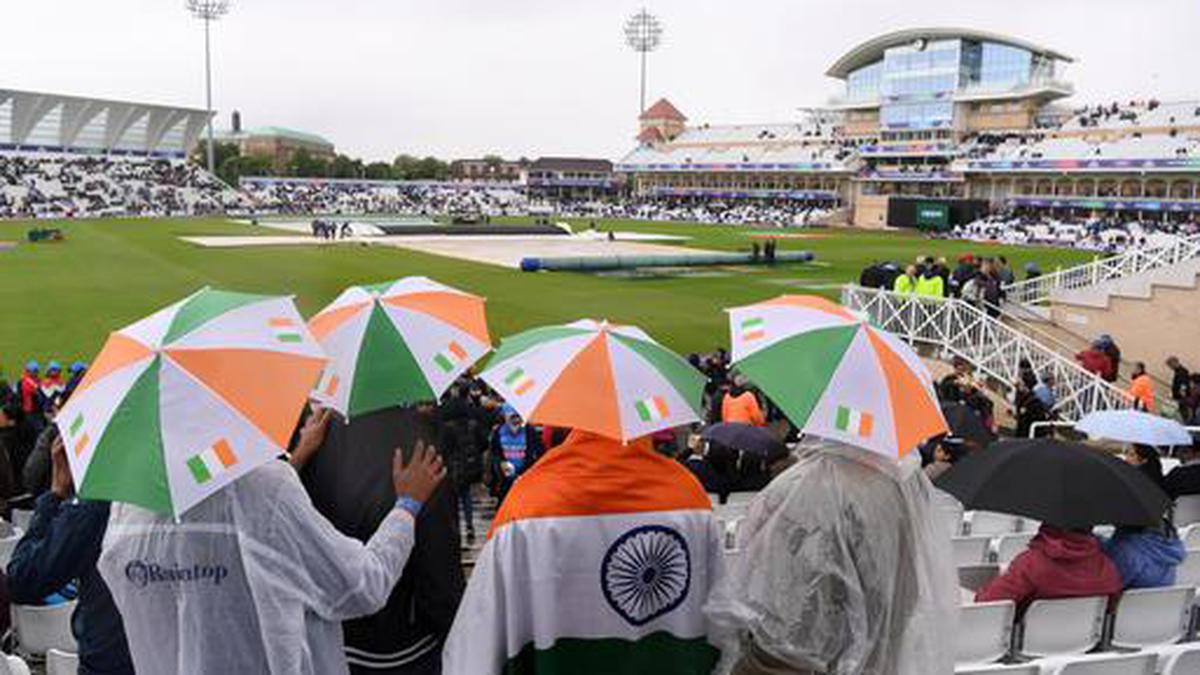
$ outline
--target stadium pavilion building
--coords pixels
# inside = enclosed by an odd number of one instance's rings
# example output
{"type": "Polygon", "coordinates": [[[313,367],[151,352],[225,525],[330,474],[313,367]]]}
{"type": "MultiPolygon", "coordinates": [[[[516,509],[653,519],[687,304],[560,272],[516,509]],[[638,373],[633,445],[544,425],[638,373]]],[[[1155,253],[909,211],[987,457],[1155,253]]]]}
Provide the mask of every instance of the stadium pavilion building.
{"type": "Polygon", "coordinates": [[[677,199],[799,200],[839,208],[836,216],[858,226],[944,226],[968,221],[989,210],[1030,209],[1091,218],[1112,215],[1127,219],[1192,219],[1200,209],[1200,105],[1196,102],[1127,102],[1072,108],[1061,101],[1074,93],[1063,72],[1072,57],[1014,37],[969,29],[921,28],[895,31],[857,45],[832,64],[826,74],[845,83],[844,94],[792,123],[752,125],[688,125],[685,115],[663,98],[642,113],[637,147],[616,164],[639,196],[677,199]]]}

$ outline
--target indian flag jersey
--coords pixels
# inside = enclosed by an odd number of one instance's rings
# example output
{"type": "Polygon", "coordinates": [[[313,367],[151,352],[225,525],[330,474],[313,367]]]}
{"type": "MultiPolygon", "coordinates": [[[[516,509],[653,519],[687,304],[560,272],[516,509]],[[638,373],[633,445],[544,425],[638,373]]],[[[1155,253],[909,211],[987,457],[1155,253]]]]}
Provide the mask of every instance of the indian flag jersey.
{"type": "Polygon", "coordinates": [[[676,463],[654,453],[645,440],[628,445],[576,431],[519,479],[501,507],[472,576],[445,647],[442,672],[448,675],[483,675],[547,673],[612,675],[650,673],[665,675],[710,673],[718,653],[707,641],[702,607],[719,572],[720,552],[708,496],[688,471],[676,463]]]}

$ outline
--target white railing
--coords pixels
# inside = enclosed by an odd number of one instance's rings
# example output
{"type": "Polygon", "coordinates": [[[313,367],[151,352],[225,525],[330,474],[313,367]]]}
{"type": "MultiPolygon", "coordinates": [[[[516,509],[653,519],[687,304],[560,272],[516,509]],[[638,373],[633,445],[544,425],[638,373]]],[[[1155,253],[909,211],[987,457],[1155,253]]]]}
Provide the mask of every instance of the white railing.
{"type": "Polygon", "coordinates": [[[1033,304],[1046,301],[1057,291],[1085,288],[1109,281],[1125,278],[1148,271],[1163,268],[1200,257],[1200,234],[1187,237],[1174,237],[1170,243],[1150,248],[1132,249],[1121,254],[1077,266],[1063,269],[1031,279],[1018,282],[1006,287],[1007,301],[1024,304],[1033,304]]]}
{"type": "Polygon", "coordinates": [[[1093,411],[1129,407],[1129,398],[1126,393],[1081,368],[1078,364],[966,302],[954,299],[924,297],[847,285],[842,290],[842,304],[849,309],[863,314],[875,325],[913,344],[930,345],[940,350],[943,356],[960,356],[972,364],[977,371],[1001,383],[1008,393],[1020,376],[1020,364],[1026,360],[1041,379],[1052,374],[1056,399],[1055,411],[1062,419],[1073,420],[1093,411]]]}

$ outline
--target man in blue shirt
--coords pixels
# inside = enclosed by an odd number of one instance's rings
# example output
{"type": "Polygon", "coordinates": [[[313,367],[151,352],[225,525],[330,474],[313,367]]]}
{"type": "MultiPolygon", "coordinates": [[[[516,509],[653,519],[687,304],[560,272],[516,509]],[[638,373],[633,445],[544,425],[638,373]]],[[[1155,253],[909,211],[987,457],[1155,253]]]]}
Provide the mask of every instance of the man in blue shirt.
{"type": "Polygon", "coordinates": [[[73,498],[74,488],[62,440],[57,438],[51,448],[51,490],[38,497],[29,528],[15,549],[7,568],[12,603],[40,605],[46,597],[61,590],[70,582],[78,580],[78,603],[72,618],[72,632],[78,645],[80,675],[121,675],[134,673],[121,618],[108,589],[96,568],[109,515],[108,502],[84,501],[73,498]]]}

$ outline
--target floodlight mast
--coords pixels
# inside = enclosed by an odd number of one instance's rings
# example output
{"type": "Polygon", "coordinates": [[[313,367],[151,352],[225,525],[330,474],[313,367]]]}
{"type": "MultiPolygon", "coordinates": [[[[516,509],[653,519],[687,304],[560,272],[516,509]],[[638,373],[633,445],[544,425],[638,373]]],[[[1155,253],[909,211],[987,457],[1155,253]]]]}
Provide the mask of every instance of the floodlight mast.
{"type": "Polygon", "coordinates": [[[640,55],[640,66],[641,70],[640,87],[639,114],[645,111],[646,87],[646,73],[647,55],[658,48],[662,43],[663,26],[659,19],[643,8],[628,19],[624,25],[624,29],[627,45],[640,55]]]}
{"type": "Polygon", "coordinates": [[[207,168],[210,173],[215,173],[214,161],[214,151],[211,71],[210,24],[225,15],[230,10],[230,0],[185,0],[187,10],[196,18],[204,21],[205,49],[206,105],[207,119],[207,168]]]}

